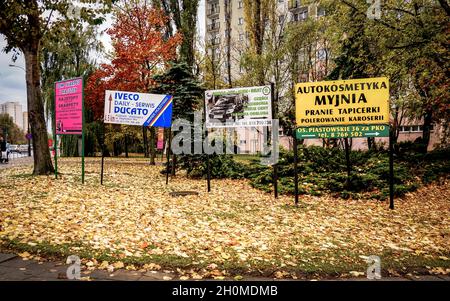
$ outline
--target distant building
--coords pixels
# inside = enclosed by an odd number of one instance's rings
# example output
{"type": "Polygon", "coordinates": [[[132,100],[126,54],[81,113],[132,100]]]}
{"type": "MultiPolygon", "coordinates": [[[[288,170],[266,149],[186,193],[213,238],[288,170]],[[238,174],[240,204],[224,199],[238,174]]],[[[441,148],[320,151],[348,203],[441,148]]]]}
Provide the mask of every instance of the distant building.
{"type": "Polygon", "coordinates": [[[29,127],[28,121],[29,123],[28,118],[28,112],[23,112],[23,130],[26,134],[28,131],[28,125],[29,127]]]}
{"type": "Polygon", "coordinates": [[[6,102],[2,104],[0,104],[0,113],[5,113],[12,117],[13,121],[19,128],[23,130],[24,123],[23,122],[23,116],[22,105],[18,102],[6,102]]]}

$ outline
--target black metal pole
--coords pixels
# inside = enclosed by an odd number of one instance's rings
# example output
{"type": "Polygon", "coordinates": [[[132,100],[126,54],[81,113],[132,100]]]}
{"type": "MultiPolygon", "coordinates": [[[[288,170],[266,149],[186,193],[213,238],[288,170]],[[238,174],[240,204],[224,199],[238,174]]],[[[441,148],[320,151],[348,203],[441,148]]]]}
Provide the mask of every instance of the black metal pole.
{"type": "MultiPolygon", "coordinates": [[[[210,158],[209,154],[206,154],[207,172],[207,191],[210,192],[211,190],[211,179],[210,162],[210,158]]],[[[204,113],[205,131],[206,129],[205,136],[205,141],[207,145],[208,143],[208,130],[206,127],[206,116],[207,112],[206,107],[206,99],[205,97],[204,104],[204,113]]]]}
{"type": "Polygon", "coordinates": [[[30,138],[29,133],[30,135],[30,128],[29,119],[28,122],[28,135],[27,135],[28,137],[27,136],[28,140],[27,138],[28,142],[28,156],[31,157],[31,139],[28,139],[30,138]]]}
{"type": "Polygon", "coordinates": [[[346,183],[347,189],[350,189],[350,182],[351,170],[350,153],[350,148],[348,140],[348,138],[344,138],[345,150],[346,161],[347,169],[347,179],[346,183]]]}
{"type": "Polygon", "coordinates": [[[298,148],[296,134],[296,130],[294,130],[293,140],[294,154],[294,178],[295,196],[295,205],[297,205],[299,201],[298,190],[298,148]]]}
{"type": "Polygon", "coordinates": [[[394,160],[393,155],[394,151],[393,146],[393,130],[391,126],[390,125],[389,138],[389,184],[390,204],[389,208],[393,210],[394,208],[394,160]]]}
{"type": "Polygon", "coordinates": [[[207,156],[207,191],[210,192],[211,190],[211,177],[210,162],[210,158],[209,154],[205,155],[207,156]]]}
{"type": "Polygon", "coordinates": [[[102,149],[101,152],[102,150],[101,166],[101,185],[103,185],[104,171],[104,154],[105,150],[104,149],[104,145],[102,145],[102,149]]]}
{"type": "Polygon", "coordinates": [[[166,153],[167,157],[166,176],[166,185],[168,185],[169,174],[170,170],[170,161],[171,143],[171,130],[169,127],[168,133],[169,133],[168,137],[167,154],[166,153]]]}
{"type": "Polygon", "coordinates": [[[102,158],[101,159],[101,185],[103,185],[104,171],[104,164],[105,146],[105,126],[103,122],[103,129],[101,145],[102,158]]]}
{"type": "MultiPolygon", "coordinates": [[[[273,82],[270,84],[271,88],[271,97],[272,117],[272,137],[275,138],[275,135],[274,130],[275,132],[274,124],[273,120],[277,118],[276,114],[275,103],[274,90],[275,86],[273,82]]],[[[273,162],[273,177],[274,197],[278,199],[278,179],[277,170],[278,170],[277,166],[277,162],[273,162]]],[[[272,151],[272,155],[275,161],[275,152],[276,152],[275,148],[278,142],[274,141],[274,139],[272,139],[272,147],[273,145],[272,151]]]]}

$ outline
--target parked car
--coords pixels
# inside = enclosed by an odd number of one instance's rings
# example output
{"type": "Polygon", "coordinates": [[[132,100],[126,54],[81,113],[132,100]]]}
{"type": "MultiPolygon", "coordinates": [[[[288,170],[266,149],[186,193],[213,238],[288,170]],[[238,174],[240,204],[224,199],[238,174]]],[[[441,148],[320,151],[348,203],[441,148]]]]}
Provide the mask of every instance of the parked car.
{"type": "Polygon", "coordinates": [[[24,153],[28,152],[28,145],[19,145],[18,148],[18,152],[20,153],[24,153]]]}

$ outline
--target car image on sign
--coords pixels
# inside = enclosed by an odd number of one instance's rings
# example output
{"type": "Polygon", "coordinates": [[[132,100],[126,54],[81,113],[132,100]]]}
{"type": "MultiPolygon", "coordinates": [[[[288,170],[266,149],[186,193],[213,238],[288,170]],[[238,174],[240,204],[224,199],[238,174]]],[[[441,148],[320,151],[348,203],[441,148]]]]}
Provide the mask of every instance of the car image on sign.
{"type": "Polygon", "coordinates": [[[210,111],[209,114],[209,118],[218,120],[224,123],[226,120],[235,119],[233,120],[244,118],[235,113],[243,112],[244,104],[248,102],[248,98],[244,97],[239,97],[239,95],[228,95],[226,96],[220,96],[216,103],[210,111]]]}

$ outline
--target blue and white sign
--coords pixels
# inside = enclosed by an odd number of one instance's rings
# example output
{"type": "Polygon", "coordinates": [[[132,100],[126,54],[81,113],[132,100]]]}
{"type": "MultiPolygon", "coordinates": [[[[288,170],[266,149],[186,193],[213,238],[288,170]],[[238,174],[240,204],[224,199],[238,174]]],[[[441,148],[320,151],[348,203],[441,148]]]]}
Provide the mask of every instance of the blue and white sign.
{"type": "Polygon", "coordinates": [[[171,127],[173,104],[173,96],[169,95],[165,95],[116,91],[106,90],[105,95],[104,123],[121,124],[142,126],[165,127],[171,127]]]}

